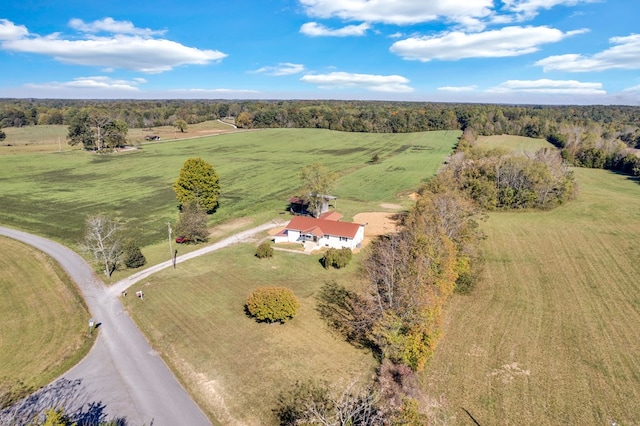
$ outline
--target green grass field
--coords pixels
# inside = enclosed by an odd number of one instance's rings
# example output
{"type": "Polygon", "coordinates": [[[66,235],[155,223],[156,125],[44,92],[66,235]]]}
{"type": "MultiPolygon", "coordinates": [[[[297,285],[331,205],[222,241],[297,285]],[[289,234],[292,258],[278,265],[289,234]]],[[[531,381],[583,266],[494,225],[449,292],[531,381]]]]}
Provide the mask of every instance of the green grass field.
{"type": "MultiPolygon", "coordinates": [[[[7,155],[43,153],[51,153],[55,152],[80,150],[79,146],[70,146],[67,141],[68,127],[63,125],[37,125],[39,126],[8,127],[3,129],[7,138],[0,143],[0,156],[7,155]]],[[[172,126],[162,126],[150,128],[130,128],[126,138],[130,145],[136,145],[148,143],[144,138],[149,135],[155,135],[160,136],[161,142],[167,140],[200,137],[205,135],[225,133],[234,130],[233,126],[215,121],[206,121],[206,122],[189,125],[187,131],[182,133],[172,126]]]]}
{"type": "Polygon", "coordinates": [[[483,280],[470,296],[457,296],[448,308],[444,338],[424,376],[425,387],[431,396],[445,400],[449,414],[455,416],[455,424],[472,424],[464,408],[481,424],[535,424],[539,425],[578,424],[608,424],[631,425],[640,422],[640,344],[640,264],[637,260],[637,242],[640,238],[640,186],[627,177],[600,170],[577,169],[576,174],[580,187],[579,199],[550,212],[493,213],[483,227],[487,235],[484,245],[487,260],[483,280]]]}
{"type": "Polygon", "coordinates": [[[76,150],[58,153],[25,154],[0,157],[0,205],[0,223],[29,231],[74,245],[82,236],[84,219],[87,215],[103,212],[111,213],[127,221],[132,234],[139,237],[143,246],[164,240],[166,233],[166,223],[177,221],[177,204],[172,186],[184,161],[189,157],[200,156],[214,165],[221,179],[220,209],[211,217],[211,225],[246,216],[272,217],[285,209],[289,197],[297,194],[300,184],[298,174],[303,166],[317,162],[342,175],[334,194],[346,201],[375,200],[382,202],[398,202],[398,192],[416,189],[422,180],[433,175],[456,141],[457,132],[439,132],[396,135],[344,133],[320,130],[273,129],[261,131],[237,133],[148,145],[138,151],[108,155],[93,154],[76,150]],[[383,160],[379,165],[367,164],[374,152],[379,152],[383,160]],[[372,179],[372,185],[362,179],[372,179]]]}
{"type": "Polygon", "coordinates": [[[489,136],[478,136],[478,144],[488,148],[502,148],[512,152],[533,154],[538,150],[542,148],[553,148],[553,146],[544,139],[537,139],[511,135],[493,135],[489,136]]]}
{"type": "Polygon", "coordinates": [[[93,339],[87,336],[89,313],[76,288],[59,266],[50,258],[44,254],[12,239],[0,237],[0,248],[3,254],[0,258],[0,358],[0,387],[13,386],[20,381],[28,388],[36,389],[47,384],[79,361],[90,349],[93,339]]]}
{"type": "Polygon", "coordinates": [[[221,424],[269,425],[276,424],[271,412],[279,393],[292,387],[296,381],[319,380],[335,383],[357,377],[370,379],[375,363],[369,351],[356,349],[328,329],[315,309],[315,296],[323,283],[331,279],[345,285],[352,285],[359,280],[357,264],[353,264],[343,270],[325,270],[319,262],[320,255],[293,254],[277,251],[272,259],[262,260],[255,257],[255,244],[242,244],[178,265],[177,269],[160,272],[131,290],[141,288],[145,294],[144,302],[134,298],[126,298],[126,306],[138,324],[204,410],[221,424]],[[293,290],[301,304],[298,316],[283,325],[258,323],[246,315],[243,308],[247,297],[256,287],[265,286],[285,286],[293,290]]]}

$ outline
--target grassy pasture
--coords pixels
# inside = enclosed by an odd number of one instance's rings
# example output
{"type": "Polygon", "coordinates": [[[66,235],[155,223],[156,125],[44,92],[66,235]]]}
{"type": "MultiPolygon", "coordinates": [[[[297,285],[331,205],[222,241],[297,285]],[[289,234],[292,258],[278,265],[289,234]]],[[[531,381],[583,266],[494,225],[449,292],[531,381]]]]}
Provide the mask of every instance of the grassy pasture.
{"type": "Polygon", "coordinates": [[[637,424],[640,420],[640,341],[640,264],[637,260],[637,243],[640,239],[640,200],[638,183],[626,177],[599,170],[576,169],[576,175],[581,189],[577,200],[550,212],[493,213],[483,227],[487,237],[484,248],[487,261],[482,282],[471,296],[457,296],[447,310],[445,336],[423,377],[426,389],[434,397],[447,401],[447,408],[456,419],[455,424],[473,424],[463,409],[467,409],[480,424],[528,424],[547,425],[570,424],[637,424]]]}
{"type": "Polygon", "coordinates": [[[222,188],[219,210],[211,217],[211,225],[246,216],[267,218],[283,211],[290,196],[296,194],[300,183],[298,173],[303,166],[316,162],[322,163],[342,176],[335,193],[343,201],[375,200],[381,202],[399,202],[399,192],[415,189],[421,180],[432,175],[456,141],[457,132],[440,132],[408,134],[360,134],[304,129],[273,129],[253,132],[243,132],[146,145],[141,150],[110,155],[88,153],[77,150],[58,153],[0,155],[0,205],[0,223],[73,244],[81,239],[84,217],[99,212],[113,213],[128,222],[133,234],[140,236],[143,245],[161,242],[166,236],[166,223],[177,221],[177,208],[172,186],[184,161],[191,156],[199,156],[212,163],[220,176],[222,188]],[[375,179],[378,173],[368,173],[365,168],[373,168],[389,178],[375,180],[375,185],[364,184],[363,179],[375,179]],[[367,163],[374,152],[379,152],[383,161],[375,166],[367,163]]]}
{"type": "Polygon", "coordinates": [[[223,133],[235,130],[233,126],[215,120],[188,125],[187,132],[179,132],[174,126],[161,126],[149,128],[135,128],[129,129],[127,139],[130,144],[142,144],[147,143],[144,137],[154,135],[159,136],[161,141],[167,140],[191,138],[223,133]]]}
{"type": "Polygon", "coordinates": [[[502,148],[515,153],[523,153],[532,154],[542,148],[553,148],[553,146],[544,139],[539,139],[510,135],[493,135],[489,136],[478,136],[478,144],[488,148],[502,148]]]}
{"type": "Polygon", "coordinates": [[[11,386],[21,380],[27,388],[38,388],[45,385],[79,361],[89,350],[93,340],[87,337],[89,313],[75,286],[61,268],[50,258],[44,254],[12,239],[0,237],[0,296],[0,384],[11,386]]]}
{"type": "Polygon", "coordinates": [[[276,423],[271,413],[280,392],[291,387],[295,382],[313,378],[334,383],[354,377],[368,377],[373,371],[374,361],[369,351],[356,349],[328,330],[315,309],[315,295],[326,280],[333,280],[346,285],[352,285],[359,280],[356,262],[343,270],[325,270],[319,262],[320,255],[308,256],[277,251],[272,259],[262,260],[255,258],[255,244],[241,244],[180,264],[176,270],[166,270],[151,277],[139,286],[145,293],[144,302],[130,297],[124,301],[135,320],[206,412],[221,424],[267,425],[276,423]],[[283,285],[293,290],[301,303],[300,311],[294,319],[283,325],[259,324],[245,315],[243,307],[249,294],[258,286],[283,285]]]}
{"type": "MultiPolygon", "coordinates": [[[[0,156],[30,153],[47,153],[76,150],[80,150],[79,146],[72,147],[67,142],[68,127],[63,125],[37,125],[39,126],[9,127],[3,129],[7,137],[0,144],[0,156]]],[[[206,122],[189,125],[187,131],[183,133],[178,131],[172,126],[162,126],[150,128],[130,128],[126,139],[130,145],[137,145],[147,143],[144,136],[153,135],[160,136],[161,141],[168,140],[200,137],[213,134],[220,134],[235,130],[232,126],[216,121],[206,121],[206,122]]]]}
{"type": "Polygon", "coordinates": [[[14,155],[18,153],[39,153],[78,150],[78,147],[72,147],[67,143],[66,139],[68,131],[67,126],[51,125],[41,125],[39,126],[9,127],[1,129],[6,133],[6,139],[0,142],[0,156],[9,155],[14,155]]]}

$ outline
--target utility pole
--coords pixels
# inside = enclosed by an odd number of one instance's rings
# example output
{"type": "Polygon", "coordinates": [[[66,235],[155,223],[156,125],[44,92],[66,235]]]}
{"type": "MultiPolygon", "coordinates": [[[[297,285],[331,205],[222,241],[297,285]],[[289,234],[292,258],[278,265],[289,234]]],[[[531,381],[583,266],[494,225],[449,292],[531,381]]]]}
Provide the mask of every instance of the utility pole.
{"type": "Polygon", "coordinates": [[[167,222],[168,228],[168,235],[170,250],[170,255],[173,262],[173,266],[175,270],[176,264],[176,258],[174,252],[172,248],[172,232],[170,224],[170,222],[167,222]]]}

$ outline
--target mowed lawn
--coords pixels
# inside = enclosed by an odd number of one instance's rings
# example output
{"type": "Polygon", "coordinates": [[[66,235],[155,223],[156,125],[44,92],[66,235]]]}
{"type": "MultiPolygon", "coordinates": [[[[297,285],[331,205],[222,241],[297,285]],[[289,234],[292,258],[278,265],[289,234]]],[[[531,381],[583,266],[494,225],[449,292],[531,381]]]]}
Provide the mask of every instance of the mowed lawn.
{"type": "Polygon", "coordinates": [[[425,390],[433,397],[445,402],[447,412],[455,418],[454,424],[473,424],[465,409],[482,425],[535,425],[640,424],[640,263],[638,259],[638,242],[640,238],[640,186],[630,178],[600,170],[576,169],[575,173],[580,186],[578,199],[549,212],[492,213],[483,228],[487,236],[483,246],[487,260],[483,280],[470,296],[456,296],[447,309],[445,335],[423,377],[425,390]]]}
{"type": "Polygon", "coordinates": [[[79,361],[90,349],[93,339],[87,336],[89,313],[74,285],[57,263],[43,253],[12,239],[0,237],[0,249],[3,253],[0,257],[0,386],[10,388],[20,381],[28,388],[36,389],[47,384],[79,361]]]}
{"type": "Polygon", "coordinates": [[[397,202],[398,192],[417,188],[422,180],[432,175],[455,144],[459,132],[432,132],[408,134],[363,134],[310,129],[269,129],[147,145],[138,151],[108,155],[103,155],[78,151],[0,156],[0,205],[0,223],[73,244],[81,240],[85,216],[101,212],[113,214],[127,222],[131,233],[145,245],[161,241],[166,237],[167,222],[175,223],[179,214],[172,186],[185,159],[198,156],[213,164],[221,179],[220,207],[210,220],[211,225],[237,218],[276,215],[285,209],[290,196],[298,194],[302,182],[298,179],[301,168],[309,164],[320,163],[341,176],[334,194],[342,200],[376,200],[380,202],[397,202]],[[368,163],[374,153],[378,153],[383,161],[375,165],[368,163]],[[367,179],[376,179],[365,189],[367,179]]]}
{"type": "Polygon", "coordinates": [[[359,278],[356,262],[341,270],[324,270],[319,262],[320,254],[310,256],[276,251],[272,259],[262,260],[255,257],[255,244],[248,243],[234,246],[178,265],[177,269],[165,270],[131,288],[131,293],[139,289],[144,292],[144,300],[126,297],[125,304],[137,323],[208,415],[220,424],[273,425],[277,423],[272,411],[281,392],[292,388],[296,381],[305,382],[311,380],[345,384],[354,378],[371,379],[375,363],[370,351],[356,349],[330,330],[316,312],[316,296],[323,283],[332,280],[344,285],[354,285],[359,278]],[[302,306],[294,319],[282,325],[259,323],[245,315],[244,305],[249,294],[259,286],[285,286],[294,291],[302,306]]]}

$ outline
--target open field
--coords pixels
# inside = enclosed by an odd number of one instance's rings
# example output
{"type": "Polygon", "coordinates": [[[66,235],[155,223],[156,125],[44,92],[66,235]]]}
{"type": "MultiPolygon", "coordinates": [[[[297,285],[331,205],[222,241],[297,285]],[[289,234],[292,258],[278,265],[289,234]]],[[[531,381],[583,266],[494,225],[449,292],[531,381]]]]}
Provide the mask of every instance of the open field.
{"type": "MultiPolygon", "coordinates": [[[[446,312],[444,337],[421,379],[427,394],[440,403],[451,424],[474,424],[465,410],[481,424],[637,424],[640,420],[640,338],[640,264],[636,261],[640,227],[640,186],[628,177],[597,170],[576,169],[580,192],[577,200],[550,212],[493,213],[482,226],[488,238],[483,243],[487,261],[482,281],[471,295],[454,297],[446,312]]],[[[133,317],[207,413],[223,424],[268,424],[276,395],[297,380],[312,377],[333,381],[356,374],[370,375],[374,364],[370,353],[355,349],[327,330],[314,308],[314,296],[324,281],[333,279],[346,285],[357,285],[359,253],[345,271],[325,271],[318,262],[319,257],[276,252],[274,259],[263,261],[254,258],[255,245],[242,244],[204,256],[148,278],[137,286],[145,291],[145,301],[129,297],[124,301],[133,317]],[[259,325],[244,315],[242,307],[249,292],[259,285],[285,285],[292,288],[303,304],[300,314],[287,325],[259,325]]],[[[429,155],[445,156],[458,134],[426,143],[425,134],[399,135],[347,134],[325,131],[280,129],[145,146],[141,151],[106,158],[77,152],[42,155],[61,159],[62,173],[46,160],[11,157],[20,167],[0,157],[0,178],[8,193],[16,195],[24,184],[26,203],[12,223],[35,232],[46,230],[61,240],[73,241],[69,234],[60,231],[74,216],[113,205],[116,212],[138,215],[142,227],[159,226],[158,239],[166,238],[166,221],[175,217],[171,184],[185,158],[196,154],[214,163],[223,180],[224,204],[212,219],[212,225],[241,217],[275,217],[295,190],[296,173],[303,165],[318,161],[341,173],[338,189],[338,209],[349,217],[363,211],[385,211],[381,204],[409,205],[406,195],[420,183],[396,178],[394,173],[416,173],[420,164],[434,164],[417,181],[432,175],[439,164],[429,155]],[[68,191],[87,198],[78,208],[52,216],[27,209],[28,200],[42,210],[55,209],[61,200],[72,204],[73,197],[66,198],[60,182],[70,185],[77,181],[89,183],[80,189],[69,186],[68,191]],[[46,185],[46,176],[58,183],[47,186],[56,195],[49,204],[39,201],[38,185],[46,185]],[[108,190],[114,181],[130,205],[118,203],[118,192],[108,190]],[[27,182],[10,182],[5,165],[27,182]],[[380,153],[381,164],[366,163],[374,152],[380,153]],[[376,185],[355,185],[376,178],[376,185]],[[140,202],[129,185],[142,193],[140,202]],[[169,194],[157,190],[163,181],[169,194]],[[31,183],[27,169],[37,176],[31,183]],[[390,179],[377,178],[386,172],[390,179]],[[149,179],[149,186],[138,183],[149,179]]],[[[12,216],[12,204],[0,213],[0,222],[12,216]]],[[[529,152],[528,138],[515,143],[529,152]]],[[[161,258],[160,243],[152,245],[161,258]]],[[[499,143],[512,149],[506,137],[499,143]]]]}
{"type": "Polygon", "coordinates": [[[191,138],[226,133],[237,130],[232,125],[213,120],[194,124],[190,124],[185,132],[180,132],[173,126],[161,126],[149,128],[141,128],[129,129],[127,139],[130,144],[142,144],[147,143],[144,138],[147,136],[155,135],[160,137],[160,141],[191,138]]]}
{"type": "Polygon", "coordinates": [[[329,330],[315,309],[315,296],[324,282],[334,280],[345,285],[352,285],[359,280],[356,262],[343,270],[325,270],[319,262],[320,255],[293,254],[277,251],[272,259],[262,260],[255,257],[255,243],[234,246],[179,265],[176,270],[166,270],[131,288],[144,290],[145,299],[126,298],[125,303],[135,320],[205,411],[223,425],[263,425],[276,424],[271,412],[279,393],[290,388],[296,381],[321,380],[334,383],[354,377],[370,377],[375,363],[369,351],[355,349],[329,330]],[[246,316],[243,308],[247,297],[255,288],[267,285],[283,285],[293,290],[302,305],[298,315],[286,324],[261,324],[246,316]]]}
{"type": "Polygon", "coordinates": [[[67,126],[53,125],[41,125],[39,126],[7,127],[2,129],[6,135],[6,139],[0,142],[0,156],[30,153],[47,153],[63,151],[77,150],[79,148],[68,145],[66,139],[68,132],[67,126]]]}
{"type": "Polygon", "coordinates": [[[160,242],[166,239],[167,222],[176,223],[178,212],[172,186],[184,161],[190,157],[199,156],[212,163],[220,176],[222,187],[219,210],[210,217],[212,226],[229,220],[247,216],[267,220],[285,209],[289,197],[297,194],[300,184],[298,173],[303,166],[318,162],[339,173],[341,178],[335,192],[339,199],[338,207],[348,218],[362,209],[372,209],[359,200],[375,200],[375,207],[382,202],[398,203],[402,193],[416,189],[421,180],[433,175],[455,143],[459,132],[437,132],[406,134],[362,134],[303,129],[269,129],[147,145],[140,150],[110,155],[101,155],[77,150],[58,153],[0,156],[0,183],[3,189],[0,195],[0,223],[52,238],[73,245],[81,238],[84,219],[87,215],[104,212],[113,214],[128,222],[131,234],[138,236],[144,246],[160,242]],[[382,160],[378,165],[368,163],[374,151],[380,153],[382,160]],[[375,185],[363,185],[363,179],[374,179],[375,185]]]}
{"type": "Polygon", "coordinates": [[[0,258],[0,300],[0,385],[11,387],[21,380],[27,388],[38,388],[47,384],[79,361],[90,349],[93,339],[87,337],[89,313],[76,288],[56,262],[44,254],[12,239],[0,237],[0,249],[3,254],[0,258]]]}
{"type": "Polygon", "coordinates": [[[509,151],[517,153],[525,153],[532,154],[542,148],[553,148],[553,146],[544,139],[527,138],[522,136],[504,135],[493,135],[491,136],[479,136],[477,141],[479,145],[488,148],[503,148],[509,151]]]}
{"type": "Polygon", "coordinates": [[[479,423],[508,425],[609,424],[631,425],[640,423],[640,338],[640,264],[637,260],[637,243],[640,239],[640,200],[638,183],[626,177],[600,170],[576,169],[576,173],[581,190],[578,199],[550,212],[493,213],[483,227],[487,235],[484,248],[487,260],[483,280],[470,296],[456,296],[448,308],[444,338],[423,377],[425,388],[431,396],[445,401],[450,414],[455,416],[455,424],[473,424],[463,409],[468,411],[479,423]]]}
{"type": "MultiPolygon", "coordinates": [[[[36,153],[47,153],[80,150],[80,146],[70,146],[67,141],[68,127],[64,125],[37,125],[39,126],[8,127],[3,129],[6,135],[6,139],[0,143],[0,156],[5,155],[36,153]]],[[[187,131],[183,133],[178,131],[172,126],[162,126],[150,128],[130,128],[126,139],[130,145],[135,145],[150,143],[145,140],[145,136],[156,135],[160,137],[161,141],[191,138],[227,133],[231,131],[236,131],[233,126],[216,121],[207,121],[200,123],[189,125],[187,131]]]]}

